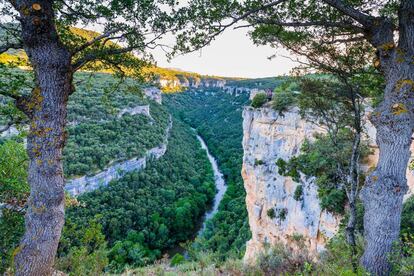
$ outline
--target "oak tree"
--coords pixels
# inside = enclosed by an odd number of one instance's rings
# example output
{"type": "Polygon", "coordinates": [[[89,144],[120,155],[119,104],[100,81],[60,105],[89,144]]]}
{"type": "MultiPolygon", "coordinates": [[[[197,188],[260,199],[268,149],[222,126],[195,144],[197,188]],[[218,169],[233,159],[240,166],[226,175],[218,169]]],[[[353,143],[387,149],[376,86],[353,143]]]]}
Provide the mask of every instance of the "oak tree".
{"type": "Polygon", "coordinates": [[[181,38],[191,35],[192,39],[181,39],[180,48],[186,50],[196,50],[208,44],[227,28],[247,26],[253,28],[252,34],[265,36],[269,44],[306,51],[306,45],[333,45],[340,48],[346,43],[364,41],[370,45],[370,50],[377,56],[372,62],[385,79],[384,99],[371,114],[370,119],[377,130],[377,142],[379,149],[379,159],[376,169],[369,175],[361,192],[361,197],[365,208],[364,223],[365,250],[361,262],[367,271],[375,275],[387,275],[391,268],[388,256],[399,235],[403,198],[408,189],[406,175],[414,126],[414,65],[412,61],[414,54],[414,1],[410,0],[375,1],[371,0],[288,0],[213,1],[193,0],[187,16],[197,17],[190,26],[194,29],[183,33],[181,38]],[[236,25],[240,22],[248,22],[244,25],[236,25]]]}
{"type": "Polygon", "coordinates": [[[28,180],[30,192],[25,220],[25,232],[20,245],[16,250],[15,265],[15,275],[52,275],[52,268],[64,221],[64,188],[65,182],[62,165],[62,152],[67,136],[65,130],[68,98],[75,90],[73,74],[80,69],[97,70],[108,70],[138,75],[148,59],[147,49],[156,47],[160,37],[175,29],[173,17],[176,3],[172,0],[160,0],[140,1],[118,0],[99,1],[95,0],[0,0],[0,29],[2,36],[0,44],[0,54],[10,50],[22,50],[26,55],[31,69],[34,73],[34,86],[28,93],[18,89],[0,89],[0,94],[13,100],[16,106],[27,117],[30,128],[27,140],[27,150],[29,157],[28,180]],[[101,33],[89,32],[75,27],[91,27],[101,33]],[[138,54],[140,59],[135,58],[132,53],[138,54]]]}

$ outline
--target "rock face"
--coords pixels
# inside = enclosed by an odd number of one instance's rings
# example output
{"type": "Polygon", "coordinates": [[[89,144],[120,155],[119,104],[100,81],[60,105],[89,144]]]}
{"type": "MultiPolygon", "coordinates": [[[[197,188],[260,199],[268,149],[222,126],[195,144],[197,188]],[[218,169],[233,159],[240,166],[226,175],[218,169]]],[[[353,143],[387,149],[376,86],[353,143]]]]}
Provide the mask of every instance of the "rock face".
{"type": "Polygon", "coordinates": [[[263,250],[265,244],[288,243],[295,236],[301,235],[310,253],[316,253],[324,249],[326,241],[336,233],[339,223],[339,218],[331,214],[321,210],[317,193],[317,189],[313,178],[307,179],[303,176],[301,180],[303,189],[302,199],[298,201],[294,199],[294,192],[299,183],[294,182],[291,178],[279,175],[276,161],[280,158],[287,160],[298,154],[301,146],[305,139],[312,139],[313,134],[321,130],[301,119],[296,109],[285,113],[283,117],[269,108],[253,109],[247,106],[243,112],[243,128],[244,132],[243,143],[244,152],[242,174],[247,195],[246,201],[252,238],[247,244],[245,261],[250,262],[254,261],[257,254],[263,250]]]}
{"type": "Polygon", "coordinates": [[[161,158],[165,153],[167,149],[169,135],[172,127],[172,120],[170,116],[170,121],[169,125],[166,130],[164,142],[162,144],[147,151],[144,157],[131,159],[115,164],[95,175],[91,176],[85,176],[73,179],[67,181],[65,188],[72,196],[76,196],[80,194],[85,192],[89,192],[99,188],[99,187],[108,185],[112,180],[119,179],[127,173],[137,170],[141,170],[145,168],[148,160],[153,159],[151,158],[157,159],[161,158]]]}
{"type": "MultiPolygon", "coordinates": [[[[305,139],[312,139],[314,133],[324,131],[314,125],[302,119],[298,113],[298,109],[293,109],[285,113],[283,117],[271,109],[267,108],[254,109],[250,107],[246,107],[243,112],[243,129],[244,133],[243,142],[244,152],[242,174],[247,195],[246,201],[252,238],[247,244],[245,258],[245,262],[253,262],[257,256],[263,249],[265,244],[283,243],[291,245],[292,237],[299,234],[304,238],[307,249],[315,254],[323,250],[327,240],[337,232],[340,218],[321,210],[317,193],[317,188],[313,178],[307,178],[301,175],[301,182],[303,189],[303,195],[300,201],[295,200],[293,196],[296,188],[299,184],[294,182],[290,177],[285,177],[278,174],[278,168],[275,162],[280,158],[286,161],[298,154],[301,146],[305,139]]],[[[363,161],[363,166],[366,171],[377,163],[378,157],[378,149],[375,143],[375,129],[370,123],[366,121],[365,129],[370,146],[373,150],[373,154],[363,161]]],[[[413,194],[414,188],[414,173],[407,169],[407,176],[409,191],[406,197],[413,194]]],[[[414,151],[414,142],[410,150],[414,151]]]]}
{"type": "Polygon", "coordinates": [[[225,84],[226,84],[226,80],[218,78],[208,77],[197,77],[178,75],[172,78],[161,78],[157,82],[163,87],[178,88],[182,87],[183,88],[224,88],[225,84]]]}
{"type": "Polygon", "coordinates": [[[135,115],[139,114],[144,115],[151,118],[150,111],[150,106],[148,105],[144,105],[142,106],[138,106],[131,108],[125,108],[121,110],[118,114],[118,118],[122,117],[125,114],[135,115]]]}
{"type": "Polygon", "coordinates": [[[156,101],[157,103],[162,104],[162,93],[160,89],[156,87],[147,87],[146,89],[145,87],[143,91],[146,96],[147,97],[152,100],[156,101]]]}

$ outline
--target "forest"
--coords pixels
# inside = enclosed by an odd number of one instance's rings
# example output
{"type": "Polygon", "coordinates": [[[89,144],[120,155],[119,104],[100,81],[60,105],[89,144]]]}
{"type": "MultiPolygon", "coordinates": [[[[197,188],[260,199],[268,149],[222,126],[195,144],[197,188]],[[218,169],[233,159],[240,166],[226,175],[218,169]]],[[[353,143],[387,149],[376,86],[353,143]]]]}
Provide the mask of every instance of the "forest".
{"type": "Polygon", "coordinates": [[[206,142],[212,154],[217,158],[220,169],[224,175],[228,188],[224,197],[220,204],[218,213],[207,224],[207,228],[201,238],[195,246],[199,250],[213,251],[221,259],[243,256],[246,241],[250,238],[247,216],[244,200],[245,196],[241,171],[243,151],[241,141],[243,136],[242,129],[242,109],[249,101],[249,94],[243,94],[237,97],[226,93],[219,89],[203,89],[201,90],[189,90],[184,93],[176,93],[165,97],[166,104],[173,114],[192,127],[196,129],[206,142]]]}
{"type": "Polygon", "coordinates": [[[0,230],[5,238],[1,242],[1,272],[13,275],[53,275],[63,272],[75,275],[130,272],[143,274],[186,273],[284,275],[412,275],[414,269],[412,203],[413,160],[411,151],[414,131],[414,0],[255,0],[185,1],[163,0],[70,0],[0,0],[0,230]],[[68,178],[95,174],[118,162],[143,156],[145,151],[164,141],[169,112],[174,115],[169,147],[161,160],[150,160],[144,170],[129,173],[106,186],[74,199],[64,191],[68,178]],[[258,121],[262,126],[292,118],[285,126],[255,131],[274,144],[255,145],[251,148],[274,148],[269,157],[289,141],[277,140],[279,129],[294,129],[303,136],[291,135],[292,139],[307,138],[276,161],[242,157],[241,112],[244,106],[254,116],[274,116],[271,121],[258,121]],[[198,134],[204,137],[225,176],[228,188],[217,215],[207,225],[207,230],[191,244],[203,214],[211,205],[215,190],[212,169],[196,138],[198,134]],[[142,98],[142,88],[150,85],[170,93],[185,92],[167,96],[165,108],[142,98]],[[167,67],[175,67],[183,55],[194,58],[181,64],[189,70],[209,72],[210,76],[156,66],[159,61],[167,67]],[[255,54],[272,62],[283,56],[287,63],[279,62],[271,69],[262,70],[271,63],[244,63],[255,54]],[[232,97],[225,93],[236,86],[255,92],[251,104],[245,95],[232,97]],[[224,75],[218,77],[211,69],[209,50],[223,41],[214,66],[224,75]],[[186,253],[169,259],[162,254],[186,241],[186,253]],[[293,121],[324,130],[311,136],[308,129],[289,126],[293,121]],[[307,203],[312,190],[315,210],[322,210],[315,217],[307,203]],[[252,166],[251,172],[243,171],[244,184],[240,175],[241,164],[252,166]],[[303,215],[304,227],[295,228],[299,212],[303,215]],[[236,76],[240,73],[246,76],[257,76],[259,72],[268,72],[258,79],[236,76]],[[330,221],[338,227],[320,231],[330,221]],[[195,69],[199,57],[207,62],[195,69]],[[229,39],[231,33],[242,40],[229,39]],[[238,54],[231,63],[226,58],[238,54]],[[256,178],[246,174],[258,173],[256,178]]]}
{"type": "MultiPolygon", "coordinates": [[[[100,273],[104,271],[121,272],[127,267],[143,266],[156,260],[169,249],[192,238],[198,230],[201,218],[211,205],[215,192],[212,169],[205,152],[200,146],[193,131],[178,120],[174,120],[170,136],[167,152],[162,159],[150,162],[145,170],[138,172],[132,172],[102,188],[75,198],[66,195],[67,218],[58,250],[57,266],[62,270],[77,275],[100,273]],[[83,258],[92,260],[87,264],[83,263],[83,258]]],[[[163,142],[168,121],[168,112],[164,107],[143,97],[135,92],[128,92],[128,86],[124,84],[106,92],[108,97],[116,100],[114,105],[105,101],[102,78],[108,81],[108,85],[115,80],[108,75],[99,74],[90,76],[82,75],[78,77],[87,81],[76,96],[70,99],[68,116],[78,123],[69,128],[68,145],[65,149],[64,157],[65,173],[69,175],[81,175],[99,170],[109,165],[109,157],[105,163],[101,157],[109,156],[113,162],[139,156],[147,149],[163,142]],[[124,115],[118,119],[119,107],[149,104],[151,112],[151,119],[143,115],[124,115]],[[77,171],[71,168],[81,167],[85,167],[85,171],[77,171]]],[[[25,203],[28,195],[27,174],[27,156],[22,143],[22,137],[16,136],[11,139],[3,139],[0,149],[3,153],[1,159],[2,202],[16,201],[22,207],[25,203]]],[[[0,221],[0,231],[7,239],[2,241],[1,262],[2,273],[9,267],[14,250],[23,233],[24,223],[23,214],[19,210],[5,209],[0,221]]]]}

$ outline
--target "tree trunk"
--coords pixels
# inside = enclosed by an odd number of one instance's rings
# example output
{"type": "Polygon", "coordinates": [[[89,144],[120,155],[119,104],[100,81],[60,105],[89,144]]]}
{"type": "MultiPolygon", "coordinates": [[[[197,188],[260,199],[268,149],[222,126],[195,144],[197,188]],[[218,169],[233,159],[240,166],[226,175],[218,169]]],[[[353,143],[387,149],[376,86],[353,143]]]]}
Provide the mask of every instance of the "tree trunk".
{"type": "Polygon", "coordinates": [[[368,178],[361,192],[361,198],[365,208],[364,221],[365,252],[362,257],[361,262],[365,269],[373,275],[390,275],[391,265],[388,260],[389,255],[392,251],[394,243],[398,241],[400,230],[400,226],[403,198],[408,189],[406,177],[406,172],[409,159],[414,125],[414,95],[413,91],[414,77],[414,65],[404,62],[395,63],[386,73],[386,79],[387,83],[384,102],[371,114],[371,120],[377,130],[377,143],[379,147],[379,159],[376,169],[368,178]]]}
{"type": "Polygon", "coordinates": [[[65,141],[65,129],[68,97],[72,89],[72,80],[71,55],[60,42],[54,24],[54,14],[51,1],[16,1],[15,7],[21,13],[22,36],[25,50],[34,69],[36,85],[29,97],[17,104],[30,117],[30,130],[27,142],[27,149],[30,161],[29,163],[28,182],[31,188],[27,212],[25,218],[25,232],[15,258],[15,269],[16,275],[52,275],[53,265],[64,222],[64,179],[62,163],[62,151],[65,141]]]}
{"type": "Polygon", "coordinates": [[[348,245],[351,247],[351,263],[353,268],[353,272],[357,274],[358,266],[358,262],[356,246],[355,230],[356,226],[356,206],[355,201],[350,201],[349,204],[349,217],[345,231],[348,245]]]}

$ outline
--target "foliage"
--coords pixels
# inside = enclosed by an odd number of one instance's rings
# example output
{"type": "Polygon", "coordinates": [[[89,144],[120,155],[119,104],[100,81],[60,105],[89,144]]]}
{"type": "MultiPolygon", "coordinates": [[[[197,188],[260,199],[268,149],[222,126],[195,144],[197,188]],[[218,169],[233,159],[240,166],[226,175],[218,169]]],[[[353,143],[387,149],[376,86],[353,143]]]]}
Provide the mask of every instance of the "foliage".
{"type": "Polygon", "coordinates": [[[176,254],[175,254],[171,260],[171,266],[176,266],[183,263],[184,261],[185,263],[185,259],[184,256],[178,253],[176,254]]]}
{"type": "Polygon", "coordinates": [[[259,166],[264,164],[264,161],[263,160],[255,159],[254,164],[255,166],[259,166]]]}
{"type": "MultiPolygon", "coordinates": [[[[197,229],[198,222],[213,199],[215,192],[212,168],[204,152],[200,147],[194,133],[179,122],[174,121],[167,152],[161,159],[149,163],[144,171],[129,173],[119,180],[111,182],[109,186],[79,196],[80,205],[72,207],[67,210],[67,216],[76,229],[81,229],[87,225],[91,218],[100,215],[99,221],[110,247],[108,256],[109,260],[109,268],[115,271],[121,271],[127,266],[140,266],[151,262],[160,257],[162,252],[190,238],[197,229]]],[[[62,244],[59,253],[63,256],[67,255],[71,247],[75,246],[79,238],[68,239],[69,245],[62,244]]]]}
{"type": "Polygon", "coordinates": [[[279,112],[279,114],[283,114],[284,112],[288,111],[289,108],[295,105],[296,101],[295,99],[295,95],[291,92],[287,91],[281,91],[283,92],[276,93],[273,95],[271,105],[273,109],[279,112]]]}
{"type": "Polygon", "coordinates": [[[288,110],[288,109],[296,104],[297,93],[299,93],[299,87],[298,82],[293,79],[288,79],[283,82],[277,87],[274,89],[274,93],[272,99],[271,105],[273,109],[279,112],[279,114],[282,114],[288,110]]]}
{"type": "Polygon", "coordinates": [[[298,185],[295,190],[293,198],[297,201],[299,201],[303,199],[303,187],[302,185],[298,185]]]}
{"type": "Polygon", "coordinates": [[[259,93],[255,95],[252,101],[251,106],[255,108],[259,108],[263,106],[267,101],[267,95],[264,93],[259,93]]]}
{"type": "Polygon", "coordinates": [[[401,234],[402,236],[406,236],[412,242],[414,242],[414,238],[411,234],[413,233],[414,229],[414,196],[412,196],[406,200],[403,206],[403,208],[401,220],[401,234]]]}
{"type": "Polygon", "coordinates": [[[298,246],[302,249],[298,251],[293,251],[292,248],[287,248],[281,244],[277,244],[267,247],[264,251],[259,254],[257,258],[257,262],[256,266],[262,271],[264,275],[285,275],[295,274],[300,272],[305,273],[312,273],[313,271],[312,261],[311,257],[308,252],[304,246],[303,242],[299,241],[300,242],[294,242],[296,246],[298,246]]]}
{"type": "Polygon", "coordinates": [[[288,213],[288,209],[286,208],[281,208],[283,209],[279,209],[278,212],[277,217],[282,221],[284,221],[286,218],[288,213]]]}
{"type": "Polygon", "coordinates": [[[247,219],[247,213],[245,205],[245,192],[241,175],[243,150],[241,145],[242,137],[242,107],[248,103],[248,95],[243,94],[238,96],[229,95],[218,89],[211,89],[195,90],[191,89],[184,93],[174,94],[164,97],[164,101],[175,116],[195,128],[205,141],[210,151],[217,159],[219,167],[224,176],[227,186],[226,192],[221,202],[217,213],[206,225],[206,229],[196,246],[200,251],[213,251],[221,259],[243,256],[246,242],[250,237],[250,232],[247,219]]]}
{"type": "Polygon", "coordinates": [[[411,233],[404,233],[399,241],[396,243],[390,256],[391,263],[393,267],[393,275],[398,275],[407,276],[411,275],[414,270],[414,235],[411,231],[411,233]]]}
{"type": "Polygon", "coordinates": [[[102,74],[78,74],[77,80],[82,81],[78,88],[78,92],[71,97],[68,105],[69,119],[69,137],[64,152],[64,170],[66,176],[75,176],[93,173],[106,168],[110,163],[143,156],[146,151],[163,143],[168,122],[168,113],[159,105],[143,98],[136,83],[132,81],[121,84],[117,83],[112,77],[102,74]],[[119,118],[118,114],[123,110],[149,104],[151,117],[139,114],[134,115],[126,114],[119,118]]]}
{"type": "Polygon", "coordinates": [[[2,238],[0,241],[0,273],[4,273],[12,264],[16,248],[18,247],[21,238],[24,232],[24,217],[21,213],[11,210],[5,209],[1,210],[0,225],[0,234],[2,238]]]}
{"type": "Polygon", "coordinates": [[[276,161],[276,165],[278,166],[278,173],[283,176],[287,176],[292,177],[293,181],[300,183],[300,175],[297,169],[297,164],[295,163],[295,159],[292,159],[288,162],[280,158],[276,161]]]}
{"type": "MultiPolygon", "coordinates": [[[[105,237],[102,232],[102,226],[94,219],[88,222],[88,227],[77,231],[80,231],[76,234],[80,236],[79,245],[71,247],[67,255],[58,258],[56,266],[59,270],[69,273],[69,275],[101,275],[108,264],[108,253],[107,244],[105,240],[105,237]]],[[[69,229],[68,224],[63,231],[63,235],[62,239],[71,239],[69,232],[74,229],[69,229]]],[[[72,242],[67,240],[64,242],[72,242]]]]}
{"type": "MultiPolygon", "coordinates": [[[[332,141],[327,135],[320,134],[316,136],[314,142],[306,141],[302,145],[300,155],[292,158],[287,162],[280,159],[277,162],[280,175],[291,176],[295,181],[299,181],[298,172],[302,172],[309,177],[316,176],[316,183],[318,187],[318,195],[321,201],[322,208],[335,213],[344,214],[344,206],[346,202],[346,195],[344,189],[338,189],[338,184],[341,180],[337,170],[337,165],[338,159],[347,168],[349,160],[345,157],[350,155],[352,145],[349,138],[350,134],[346,131],[342,131],[337,142],[341,144],[342,151],[338,152],[336,147],[333,146],[332,141]]],[[[362,156],[368,155],[368,148],[364,145],[362,152],[362,156]]]]}
{"type": "Polygon", "coordinates": [[[29,187],[27,183],[27,173],[28,159],[26,150],[22,144],[13,140],[9,140],[0,145],[0,203],[7,203],[19,206],[22,206],[29,193],[29,187]]]}
{"type": "Polygon", "coordinates": [[[27,172],[28,160],[26,151],[23,145],[13,140],[9,140],[0,145],[0,203],[7,204],[11,208],[3,208],[0,205],[0,234],[2,238],[0,242],[0,273],[4,273],[7,268],[11,264],[14,250],[18,245],[24,230],[24,219],[23,214],[19,211],[24,205],[29,192],[29,187],[27,183],[27,172]]]}
{"type": "MultiPolygon", "coordinates": [[[[331,239],[329,241],[327,245],[327,250],[321,254],[320,264],[317,267],[316,275],[356,275],[353,272],[353,266],[352,259],[349,257],[352,256],[351,251],[353,250],[346,240],[344,232],[341,231],[337,234],[331,239]]],[[[356,235],[356,256],[354,256],[355,259],[359,259],[363,252],[364,244],[362,235],[356,235]]],[[[366,275],[365,271],[359,266],[357,275],[366,275]]]]}
{"type": "Polygon", "coordinates": [[[269,218],[273,219],[277,216],[276,215],[274,208],[269,208],[271,209],[268,209],[266,213],[269,218]]]}

